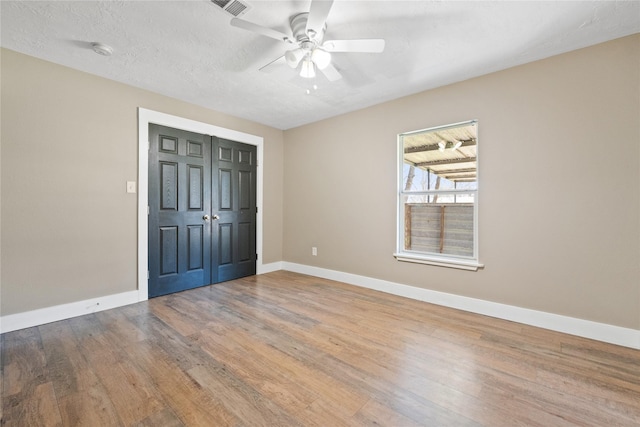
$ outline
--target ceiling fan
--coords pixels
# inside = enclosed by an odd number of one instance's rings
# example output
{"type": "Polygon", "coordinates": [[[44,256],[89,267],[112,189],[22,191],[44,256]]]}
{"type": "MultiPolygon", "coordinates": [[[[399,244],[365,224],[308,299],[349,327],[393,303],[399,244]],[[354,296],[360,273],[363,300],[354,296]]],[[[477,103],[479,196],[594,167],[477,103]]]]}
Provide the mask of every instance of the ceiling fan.
{"type": "Polygon", "coordinates": [[[326,21],[333,4],[333,0],[312,0],[309,11],[292,16],[289,21],[292,37],[279,31],[237,18],[231,20],[231,25],[240,28],[290,44],[292,48],[281,57],[261,68],[262,70],[283,60],[292,68],[297,69],[300,65],[300,76],[307,78],[312,78],[316,76],[316,69],[320,70],[329,81],[336,81],[342,77],[340,73],[331,63],[332,53],[379,53],[383,51],[385,46],[385,41],[381,39],[323,40],[327,28],[326,21]]]}

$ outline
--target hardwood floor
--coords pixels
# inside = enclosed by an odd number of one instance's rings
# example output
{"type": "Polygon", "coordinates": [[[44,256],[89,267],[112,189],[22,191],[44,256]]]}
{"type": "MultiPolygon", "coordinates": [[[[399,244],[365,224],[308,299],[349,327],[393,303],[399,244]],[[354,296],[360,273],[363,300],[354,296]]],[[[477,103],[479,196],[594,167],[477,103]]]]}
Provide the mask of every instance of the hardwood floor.
{"type": "Polygon", "coordinates": [[[634,350],[441,307],[326,280],[281,271],[161,297],[145,302],[2,335],[2,425],[13,426],[404,426],[640,426],[640,351],[634,350]]]}

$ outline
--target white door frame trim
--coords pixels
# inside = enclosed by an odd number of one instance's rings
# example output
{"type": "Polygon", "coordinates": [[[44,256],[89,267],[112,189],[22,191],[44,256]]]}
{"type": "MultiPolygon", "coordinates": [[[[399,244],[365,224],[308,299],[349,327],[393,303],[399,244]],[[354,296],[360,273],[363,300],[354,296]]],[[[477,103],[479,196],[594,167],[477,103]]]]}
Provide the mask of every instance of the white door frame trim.
{"type": "Polygon", "coordinates": [[[262,216],[263,208],[263,147],[264,139],[261,137],[205,123],[142,108],[138,108],[138,234],[138,261],[137,265],[138,273],[138,301],[148,300],[148,173],[149,141],[148,128],[151,123],[232,140],[257,146],[257,204],[258,210],[256,220],[256,248],[258,255],[256,266],[257,274],[262,273],[263,243],[263,220],[262,216]]]}

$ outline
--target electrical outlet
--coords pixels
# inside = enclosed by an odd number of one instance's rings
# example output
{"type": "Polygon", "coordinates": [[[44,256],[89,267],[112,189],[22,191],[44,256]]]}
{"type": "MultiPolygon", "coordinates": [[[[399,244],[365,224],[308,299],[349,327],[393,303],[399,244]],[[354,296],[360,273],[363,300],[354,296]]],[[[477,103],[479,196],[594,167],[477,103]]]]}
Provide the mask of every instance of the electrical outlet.
{"type": "Polygon", "coordinates": [[[312,256],[317,256],[317,247],[312,247],[312,256]]]}

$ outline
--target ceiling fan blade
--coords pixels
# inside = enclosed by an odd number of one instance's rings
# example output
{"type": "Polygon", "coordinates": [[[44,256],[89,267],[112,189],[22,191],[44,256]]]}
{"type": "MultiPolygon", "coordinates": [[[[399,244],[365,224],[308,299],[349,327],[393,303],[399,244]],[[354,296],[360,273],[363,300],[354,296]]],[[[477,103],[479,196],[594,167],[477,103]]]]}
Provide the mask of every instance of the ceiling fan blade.
{"type": "Polygon", "coordinates": [[[233,18],[230,22],[231,25],[240,28],[259,34],[265,36],[278,40],[283,41],[290,43],[294,42],[290,38],[290,37],[283,33],[279,31],[269,28],[258,25],[248,21],[242,20],[237,18],[233,18]]]}
{"type": "Polygon", "coordinates": [[[329,81],[332,82],[336,81],[342,78],[342,76],[338,70],[331,64],[325,67],[326,68],[320,70],[329,81]]]}
{"type": "Polygon", "coordinates": [[[385,47],[385,40],[381,39],[356,39],[354,40],[331,40],[323,43],[322,47],[329,52],[346,52],[369,53],[382,53],[385,47]]]}
{"type": "Polygon", "coordinates": [[[323,32],[327,17],[331,9],[333,4],[333,0],[312,0],[310,7],[307,23],[306,30],[307,34],[311,30],[315,32],[315,34],[320,34],[323,32]]]}
{"type": "Polygon", "coordinates": [[[284,55],[283,55],[260,68],[259,71],[265,72],[268,73],[272,72],[276,67],[277,66],[286,64],[285,57],[284,55]]]}

